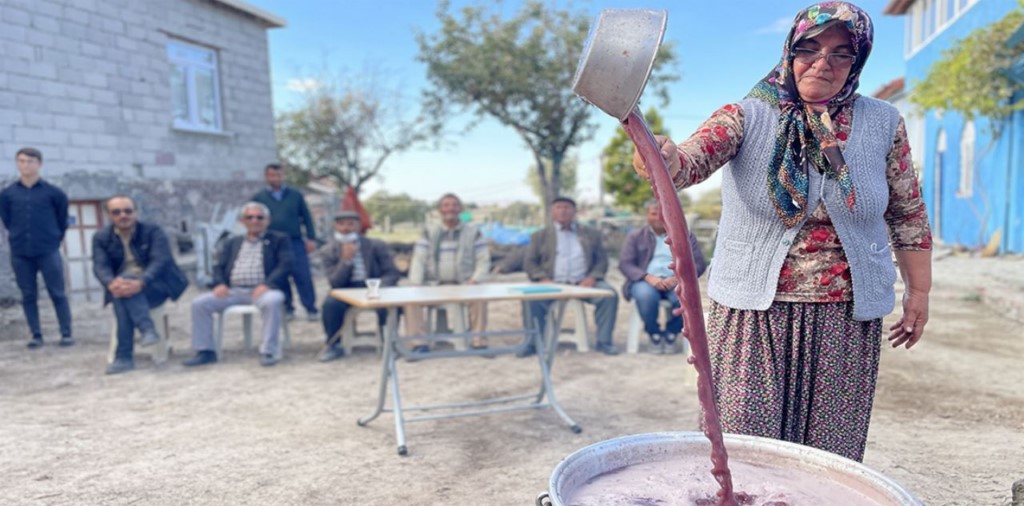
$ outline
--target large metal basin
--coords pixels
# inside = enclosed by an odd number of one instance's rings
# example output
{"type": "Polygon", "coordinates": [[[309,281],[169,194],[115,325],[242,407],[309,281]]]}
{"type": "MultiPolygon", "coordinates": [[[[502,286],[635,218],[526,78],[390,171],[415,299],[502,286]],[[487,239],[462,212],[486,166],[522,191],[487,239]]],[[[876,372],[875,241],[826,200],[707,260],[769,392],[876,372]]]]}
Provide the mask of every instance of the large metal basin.
{"type": "MultiPolygon", "coordinates": [[[[786,475],[798,476],[804,474],[834,481],[868,499],[867,504],[918,506],[922,504],[897,483],[860,463],[817,449],[797,444],[759,437],[726,434],[724,438],[737,491],[743,491],[743,476],[736,474],[737,463],[784,470],[786,475]]],[[[604,474],[639,464],[667,462],[677,459],[692,459],[705,463],[710,474],[710,443],[701,432],[667,432],[634,435],[603,441],[576,451],[559,463],[550,476],[549,490],[537,499],[537,505],[568,506],[581,486],[604,474]]],[[[654,502],[658,498],[652,498],[650,504],[680,504],[654,502]]],[[[849,504],[840,498],[834,504],[849,504]]]]}

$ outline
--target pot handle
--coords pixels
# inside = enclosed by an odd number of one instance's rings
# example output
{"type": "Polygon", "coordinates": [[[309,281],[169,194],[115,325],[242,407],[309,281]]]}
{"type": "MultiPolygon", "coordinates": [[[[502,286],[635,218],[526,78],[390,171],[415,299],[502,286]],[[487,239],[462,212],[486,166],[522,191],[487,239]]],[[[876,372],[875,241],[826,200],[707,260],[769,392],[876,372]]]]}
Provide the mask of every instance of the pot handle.
{"type": "Polygon", "coordinates": [[[536,506],[552,506],[550,499],[549,492],[542,492],[537,496],[536,501],[536,506]]]}

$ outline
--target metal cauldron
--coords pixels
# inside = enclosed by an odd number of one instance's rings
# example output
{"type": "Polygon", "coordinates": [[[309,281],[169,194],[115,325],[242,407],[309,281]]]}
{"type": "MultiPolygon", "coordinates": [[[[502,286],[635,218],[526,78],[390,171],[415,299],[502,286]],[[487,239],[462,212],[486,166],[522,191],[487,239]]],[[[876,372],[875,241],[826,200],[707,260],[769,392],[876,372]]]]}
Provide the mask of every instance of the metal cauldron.
{"type": "MultiPolygon", "coordinates": [[[[572,495],[579,487],[600,475],[632,465],[682,459],[699,459],[707,464],[710,473],[710,443],[701,432],[666,432],[634,435],[599,442],[576,451],[559,463],[550,476],[548,492],[542,493],[537,499],[537,506],[567,506],[572,495]]],[[[894,481],[860,463],[817,449],[793,443],[758,437],[726,434],[724,438],[731,463],[746,462],[754,464],[771,463],[773,467],[783,466],[794,471],[839,479],[855,488],[866,497],[886,506],[922,506],[920,502],[894,481]]]]}

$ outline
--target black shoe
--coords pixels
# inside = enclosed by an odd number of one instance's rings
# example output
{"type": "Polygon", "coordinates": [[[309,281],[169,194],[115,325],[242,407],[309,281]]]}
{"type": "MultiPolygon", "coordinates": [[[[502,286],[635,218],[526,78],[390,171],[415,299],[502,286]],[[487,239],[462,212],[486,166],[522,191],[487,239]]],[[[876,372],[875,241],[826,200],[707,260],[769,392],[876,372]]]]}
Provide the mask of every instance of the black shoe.
{"type": "Polygon", "coordinates": [[[295,316],[294,311],[286,311],[285,317],[285,321],[290,322],[294,320],[295,316]]]}
{"type": "Polygon", "coordinates": [[[260,365],[266,367],[275,366],[280,360],[272,354],[261,354],[260,359],[260,365]]]}
{"type": "Polygon", "coordinates": [[[339,343],[326,348],[320,352],[317,358],[319,362],[328,362],[339,359],[345,356],[345,352],[343,348],[339,343]]]}
{"type": "Polygon", "coordinates": [[[430,351],[430,345],[426,344],[422,344],[420,345],[414,346],[411,351],[414,353],[429,353],[430,351]]]}
{"type": "Polygon", "coordinates": [[[28,349],[37,349],[43,346],[44,344],[43,340],[41,336],[36,336],[31,338],[27,345],[28,349]]]}
{"type": "Polygon", "coordinates": [[[320,321],[320,316],[318,312],[314,311],[312,312],[308,312],[307,314],[307,318],[306,318],[308,322],[316,322],[320,321]]]}
{"type": "Polygon", "coordinates": [[[536,350],[534,346],[530,345],[520,349],[515,354],[517,358],[525,358],[536,354],[536,350]]]}
{"type": "Polygon", "coordinates": [[[154,328],[150,330],[145,332],[144,331],[139,344],[140,347],[146,347],[157,344],[161,339],[159,335],[154,328]]]}
{"type": "Polygon", "coordinates": [[[198,352],[193,358],[183,361],[182,365],[186,367],[192,367],[215,363],[218,361],[216,354],[211,350],[203,350],[198,352]]]}
{"type": "Polygon", "coordinates": [[[134,363],[132,359],[116,358],[114,362],[110,364],[106,370],[106,375],[111,375],[118,374],[130,371],[134,369],[134,363]]]}
{"type": "Polygon", "coordinates": [[[76,343],[75,342],[74,338],[71,336],[62,336],[58,344],[62,347],[67,347],[72,346],[76,343]]]}
{"type": "Polygon", "coordinates": [[[614,356],[620,354],[619,348],[613,344],[599,344],[596,346],[596,350],[609,356],[614,356]]]}

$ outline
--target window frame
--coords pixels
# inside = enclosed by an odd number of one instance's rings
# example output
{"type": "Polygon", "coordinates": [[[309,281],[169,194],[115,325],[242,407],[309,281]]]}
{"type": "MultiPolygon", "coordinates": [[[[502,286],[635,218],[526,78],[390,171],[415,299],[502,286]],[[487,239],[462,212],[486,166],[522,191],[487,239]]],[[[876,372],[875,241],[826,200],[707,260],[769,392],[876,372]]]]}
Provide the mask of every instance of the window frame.
{"type": "Polygon", "coordinates": [[[962,198],[969,198],[973,196],[973,187],[975,172],[975,151],[977,136],[976,128],[973,121],[966,121],[961,132],[960,145],[960,161],[957,197],[962,198]]]}
{"type": "MultiPolygon", "coordinates": [[[[215,133],[224,133],[223,114],[223,107],[220,87],[219,64],[219,58],[218,51],[212,47],[204,46],[172,38],[166,42],[166,51],[169,67],[177,66],[185,69],[185,84],[189,119],[187,120],[174,116],[173,105],[173,97],[176,91],[172,83],[170,86],[172,98],[172,126],[176,129],[196,132],[215,133]],[[209,71],[212,76],[212,88],[214,104],[214,123],[212,127],[203,123],[199,118],[199,107],[198,92],[196,84],[196,71],[209,71]],[[199,51],[210,55],[210,63],[187,58],[183,58],[174,53],[174,45],[190,51],[199,51]]],[[[171,79],[169,71],[168,79],[171,79]]]]}

